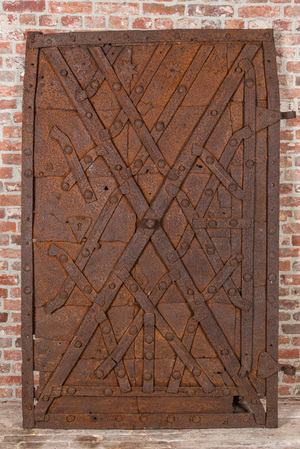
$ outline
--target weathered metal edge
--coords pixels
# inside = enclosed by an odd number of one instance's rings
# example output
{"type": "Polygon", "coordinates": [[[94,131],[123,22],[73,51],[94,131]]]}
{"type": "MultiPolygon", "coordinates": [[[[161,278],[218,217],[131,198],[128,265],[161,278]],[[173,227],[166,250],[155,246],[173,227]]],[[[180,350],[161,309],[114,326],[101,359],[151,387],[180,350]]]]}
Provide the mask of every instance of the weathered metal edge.
{"type": "Polygon", "coordinates": [[[156,31],[157,30],[118,31],[100,31],[60,33],[56,33],[28,32],[27,40],[29,48],[38,48],[58,46],[87,45],[102,45],[109,44],[122,45],[131,44],[172,42],[195,41],[206,41],[213,42],[220,41],[224,42],[241,41],[261,41],[259,42],[273,41],[273,29],[267,29],[245,30],[236,29],[214,30],[192,29],[178,29],[174,30],[156,31]]]}
{"type": "Polygon", "coordinates": [[[33,250],[32,246],[33,230],[33,213],[34,191],[33,168],[34,140],[34,111],[36,84],[36,75],[39,49],[30,49],[27,45],[26,54],[26,65],[23,95],[22,150],[22,212],[21,231],[22,235],[21,252],[21,300],[22,306],[21,313],[22,327],[21,331],[22,343],[22,399],[23,425],[26,429],[34,427],[34,382],[33,341],[33,324],[34,320],[33,311],[33,296],[34,292],[33,277],[33,250]]]}
{"type": "MultiPolygon", "coordinates": [[[[278,330],[279,318],[278,314],[279,302],[279,285],[278,281],[279,273],[279,167],[280,145],[280,122],[278,122],[268,127],[268,153],[267,200],[268,215],[267,216],[267,280],[267,313],[266,350],[272,357],[276,361],[278,361],[278,330]]],[[[268,98],[268,108],[276,111],[280,111],[279,83],[277,73],[275,44],[272,42],[264,42],[263,46],[268,98]]],[[[266,427],[278,427],[278,374],[276,373],[268,378],[266,382],[266,395],[267,399],[266,412],[266,427]]]]}

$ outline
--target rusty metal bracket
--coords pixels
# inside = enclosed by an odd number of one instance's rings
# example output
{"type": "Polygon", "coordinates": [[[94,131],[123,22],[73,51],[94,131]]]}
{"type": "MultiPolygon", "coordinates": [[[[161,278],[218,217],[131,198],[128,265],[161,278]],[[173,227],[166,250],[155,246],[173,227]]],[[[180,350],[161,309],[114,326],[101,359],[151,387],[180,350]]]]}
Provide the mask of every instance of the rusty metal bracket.
{"type": "Polygon", "coordinates": [[[271,355],[266,352],[262,352],[259,357],[258,363],[257,376],[260,378],[267,378],[280,371],[283,371],[286,375],[290,376],[294,376],[296,373],[296,367],[289,365],[283,364],[279,364],[273,359],[271,355]]]}
{"type": "Polygon", "coordinates": [[[281,120],[286,119],[292,119],[296,118],[296,112],[294,111],[285,111],[287,112],[283,112],[279,113],[281,114],[281,120]]]}

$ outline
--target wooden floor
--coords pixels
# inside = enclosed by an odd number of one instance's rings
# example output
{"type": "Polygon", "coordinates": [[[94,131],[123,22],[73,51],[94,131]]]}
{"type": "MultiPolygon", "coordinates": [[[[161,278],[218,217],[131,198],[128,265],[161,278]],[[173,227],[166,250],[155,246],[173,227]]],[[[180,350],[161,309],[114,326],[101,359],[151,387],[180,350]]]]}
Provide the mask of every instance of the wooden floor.
{"type": "Polygon", "coordinates": [[[81,430],[25,430],[21,428],[21,409],[19,405],[0,404],[0,449],[74,449],[78,448],[87,449],[97,448],[102,449],[206,449],[300,449],[300,401],[298,402],[280,402],[280,421],[278,429],[238,429],[179,430],[126,431],[118,430],[97,431],[81,430]]]}

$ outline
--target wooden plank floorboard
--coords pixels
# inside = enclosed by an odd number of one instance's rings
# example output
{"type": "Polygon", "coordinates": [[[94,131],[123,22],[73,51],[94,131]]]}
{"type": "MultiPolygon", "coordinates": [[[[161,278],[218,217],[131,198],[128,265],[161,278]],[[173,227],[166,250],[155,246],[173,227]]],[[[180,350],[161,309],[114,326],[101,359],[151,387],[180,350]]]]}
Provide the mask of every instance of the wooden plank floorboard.
{"type": "Polygon", "coordinates": [[[300,401],[291,401],[287,402],[281,401],[279,405],[279,429],[273,429],[231,429],[167,430],[140,430],[136,431],[124,430],[59,430],[39,429],[29,430],[21,428],[21,406],[17,404],[0,404],[0,449],[134,449],[260,449],[300,449],[300,401]]]}

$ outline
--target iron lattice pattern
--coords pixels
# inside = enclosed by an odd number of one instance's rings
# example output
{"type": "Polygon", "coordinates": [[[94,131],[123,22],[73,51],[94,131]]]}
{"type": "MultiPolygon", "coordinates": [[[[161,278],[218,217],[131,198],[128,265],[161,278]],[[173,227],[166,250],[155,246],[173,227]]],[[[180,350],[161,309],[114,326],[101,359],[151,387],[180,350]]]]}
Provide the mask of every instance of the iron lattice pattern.
{"type": "MultiPolygon", "coordinates": [[[[267,420],[260,399],[276,386],[276,301],[265,301],[269,290],[276,287],[276,270],[271,272],[266,258],[267,234],[277,234],[276,222],[268,216],[267,192],[270,144],[275,141],[280,117],[277,100],[274,47],[265,32],[267,42],[234,40],[177,42],[161,41],[95,45],[56,45],[51,36],[41,48],[28,50],[27,67],[32,59],[36,72],[33,182],[35,215],[33,230],[35,336],[34,347],[34,370],[39,371],[34,417],[37,427],[189,427],[264,426],[267,420]],[[267,357],[272,369],[266,373],[263,357],[267,357]]],[[[269,402],[270,425],[276,421],[276,398],[269,402]]],[[[268,256],[276,262],[276,252],[268,256]]]]}

